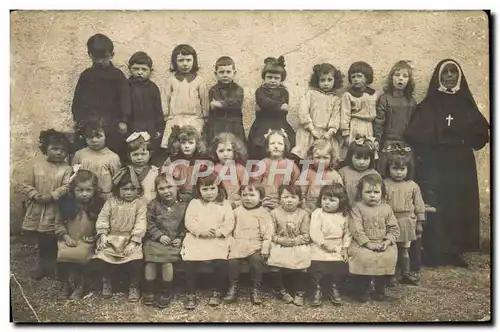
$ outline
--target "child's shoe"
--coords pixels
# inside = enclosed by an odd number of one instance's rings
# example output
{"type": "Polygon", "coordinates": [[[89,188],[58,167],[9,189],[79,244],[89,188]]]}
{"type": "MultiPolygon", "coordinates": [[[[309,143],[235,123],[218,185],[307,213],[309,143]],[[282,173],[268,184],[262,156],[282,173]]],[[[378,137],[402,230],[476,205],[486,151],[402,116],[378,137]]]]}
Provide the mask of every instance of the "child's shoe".
{"type": "Polygon", "coordinates": [[[322,297],[321,288],[319,284],[315,284],[314,287],[313,299],[311,303],[311,306],[315,307],[319,307],[320,306],[322,301],[321,302],[322,297]]]}
{"type": "Polygon", "coordinates": [[[221,303],[221,293],[220,293],[217,291],[213,291],[212,294],[211,298],[209,299],[209,303],[207,303],[211,306],[219,306],[221,303]]]}
{"type": "Polygon", "coordinates": [[[137,283],[131,283],[131,285],[129,287],[128,302],[136,302],[140,299],[140,295],[138,285],[137,283]]]}
{"type": "Polygon", "coordinates": [[[79,283],[73,291],[70,296],[70,299],[76,300],[77,299],[81,299],[83,296],[84,291],[83,284],[81,283],[79,283]]]}
{"type": "Polygon", "coordinates": [[[400,282],[401,284],[405,284],[417,286],[421,284],[420,283],[419,279],[409,273],[404,273],[406,274],[403,274],[401,279],[400,282]]]}
{"type": "Polygon", "coordinates": [[[304,306],[304,292],[297,292],[293,301],[293,303],[297,306],[304,306]]]}
{"type": "Polygon", "coordinates": [[[58,296],[59,300],[67,300],[71,291],[71,286],[68,279],[68,281],[64,281],[62,282],[59,290],[59,294],[58,296]]]}
{"type": "Polygon", "coordinates": [[[342,304],[342,299],[341,301],[340,293],[336,285],[334,284],[333,284],[330,289],[329,292],[329,296],[330,300],[333,304],[338,306],[342,304]]]}
{"type": "Polygon", "coordinates": [[[226,295],[223,299],[225,302],[230,303],[236,302],[237,296],[237,284],[236,282],[232,282],[226,295]]]}
{"type": "Polygon", "coordinates": [[[142,300],[144,305],[151,305],[153,304],[155,299],[155,295],[153,290],[154,286],[153,287],[154,281],[152,280],[144,280],[144,290],[142,300]]]}
{"type": "Polygon", "coordinates": [[[284,289],[282,289],[277,291],[278,295],[284,303],[288,304],[293,302],[294,300],[294,298],[284,289]]]}
{"type": "Polygon", "coordinates": [[[184,304],[184,309],[188,310],[192,310],[195,309],[196,305],[196,298],[195,294],[188,294],[186,298],[186,300],[184,304]]]}
{"type": "Polygon", "coordinates": [[[251,302],[256,305],[260,305],[263,302],[261,294],[261,286],[259,283],[255,283],[252,289],[251,298],[251,302]]]}
{"type": "Polygon", "coordinates": [[[41,262],[39,263],[38,263],[36,267],[31,271],[30,275],[32,279],[36,280],[40,280],[47,276],[46,270],[41,262]]]}
{"type": "Polygon", "coordinates": [[[111,298],[112,296],[112,288],[111,279],[104,277],[103,276],[102,283],[102,294],[103,298],[111,298]]]}
{"type": "Polygon", "coordinates": [[[158,308],[166,308],[170,304],[171,298],[171,282],[162,281],[162,290],[160,294],[160,296],[157,303],[158,308]]]}
{"type": "Polygon", "coordinates": [[[397,286],[397,281],[398,283],[396,275],[392,275],[389,280],[387,286],[388,287],[393,288],[397,286]]]}

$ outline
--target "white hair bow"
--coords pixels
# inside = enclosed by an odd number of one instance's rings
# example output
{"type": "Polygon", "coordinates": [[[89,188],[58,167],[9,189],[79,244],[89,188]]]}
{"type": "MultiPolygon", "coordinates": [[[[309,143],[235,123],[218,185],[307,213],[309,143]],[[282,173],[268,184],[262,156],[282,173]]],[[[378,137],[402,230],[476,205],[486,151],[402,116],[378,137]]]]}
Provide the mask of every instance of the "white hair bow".
{"type": "MultiPolygon", "coordinates": [[[[268,137],[273,131],[272,129],[269,129],[267,134],[264,134],[264,138],[267,139],[268,137]]],[[[282,127],[281,129],[280,129],[283,136],[287,138],[288,138],[288,136],[286,132],[282,127]]]]}
{"type": "Polygon", "coordinates": [[[140,137],[142,137],[145,141],[149,141],[151,137],[148,132],[133,132],[126,140],[126,142],[129,143],[139,138],[140,137]]]}

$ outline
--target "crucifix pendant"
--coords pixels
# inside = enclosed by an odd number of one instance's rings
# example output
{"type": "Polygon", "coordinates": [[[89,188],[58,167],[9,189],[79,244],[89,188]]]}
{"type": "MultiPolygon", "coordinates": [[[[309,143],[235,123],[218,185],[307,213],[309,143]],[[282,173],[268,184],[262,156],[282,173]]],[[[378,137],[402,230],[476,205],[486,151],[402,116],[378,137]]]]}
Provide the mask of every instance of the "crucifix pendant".
{"type": "Polygon", "coordinates": [[[452,120],[454,119],[451,115],[450,113],[446,119],[445,119],[447,122],[447,126],[450,127],[451,123],[452,120]]]}

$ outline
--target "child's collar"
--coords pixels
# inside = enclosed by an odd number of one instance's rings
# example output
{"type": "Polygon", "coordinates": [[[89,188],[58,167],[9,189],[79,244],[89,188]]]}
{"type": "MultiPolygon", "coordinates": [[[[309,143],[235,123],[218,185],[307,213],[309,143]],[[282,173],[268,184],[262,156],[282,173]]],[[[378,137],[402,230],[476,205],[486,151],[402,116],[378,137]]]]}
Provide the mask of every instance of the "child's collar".
{"type": "Polygon", "coordinates": [[[135,84],[142,85],[148,85],[150,82],[149,78],[145,80],[141,80],[137,79],[132,76],[130,76],[129,79],[129,81],[135,84]]]}
{"type": "Polygon", "coordinates": [[[280,88],[286,89],[286,87],[282,82],[278,87],[274,88],[270,87],[267,83],[263,82],[261,86],[265,88],[274,89],[282,89],[280,88]]]}
{"type": "Polygon", "coordinates": [[[347,91],[352,95],[355,97],[360,97],[364,94],[362,93],[368,93],[366,94],[373,95],[375,92],[375,90],[367,86],[364,91],[361,91],[357,89],[352,88],[354,87],[349,87],[347,91]]]}
{"type": "Polygon", "coordinates": [[[182,82],[185,78],[189,84],[190,83],[197,77],[197,74],[195,73],[190,72],[186,73],[176,72],[174,75],[178,80],[182,82]]]}
{"type": "Polygon", "coordinates": [[[333,89],[329,91],[326,91],[326,92],[318,88],[314,87],[310,87],[311,90],[317,91],[323,94],[328,95],[336,95],[335,90],[333,89]]]}

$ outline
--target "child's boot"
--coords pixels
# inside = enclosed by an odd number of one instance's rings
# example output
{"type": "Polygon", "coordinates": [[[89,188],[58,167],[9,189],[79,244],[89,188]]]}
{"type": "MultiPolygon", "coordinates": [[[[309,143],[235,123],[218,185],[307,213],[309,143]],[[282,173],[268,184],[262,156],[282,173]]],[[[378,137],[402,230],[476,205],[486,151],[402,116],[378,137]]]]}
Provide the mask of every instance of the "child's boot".
{"type": "Polygon", "coordinates": [[[128,302],[136,302],[140,299],[140,295],[139,291],[138,282],[136,281],[132,281],[130,282],[128,298],[128,302]]]}
{"type": "Polygon", "coordinates": [[[388,287],[392,288],[396,287],[397,283],[397,277],[395,273],[394,275],[390,276],[387,286],[388,287]]]}
{"type": "Polygon", "coordinates": [[[321,291],[320,279],[318,276],[314,275],[313,276],[312,282],[313,284],[313,299],[310,306],[317,307],[321,305],[322,294],[321,291]]]}
{"type": "Polygon", "coordinates": [[[36,280],[40,280],[47,276],[47,264],[45,260],[44,259],[40,259],[40,260],[35,268],[31,271],[30,275],[32,279],[36,280]]]}
{"type": "Polygon", "coordinates": [[[75,276],[75,280],[74,278],[75,284],[75,288],[71,294],[70,297],[70,299],[80,299],[82,298],[84,289],[83,278],[80,274],[79,276],[75,276]]]}
{"type": "Polygon", "coordinates": [[[236,302],[237,296],[237,281],[231,281],[231,283],[227,293],[226,292],[226,296],[223,299],[225,302],[230,303],[236,302]]]}
{"type": "Polygon", "coordinates": [[[251,302],[254,304],[259,305],[263,302],[261,294],[261,284],[257,282],[256,281],[253,285],[251,296],[251,302]]]}
{"type": "Polygon", "coordinates": [[[389,298],[386,294],[386,276],[378,276],[374,278],[375,280],[374,285],[375,283],[375,288],[374,292],[373,297],[374,300],[380,302],[384,301],[389,300],[389,298]]]}
{"type": "Polygon", "coordinates": [[[216,290],[214,290],[213,289],[211,298],[209,299],[209,303],[207,303],[211,306],[219,306],[221,303],[221,293],[216,290]]]}
{"type": "Polygon", "coordinates": [[[291,303],[295,300],[294,299],[285,289],[281,289],[276,291],[281,300],[286,304],[291,303]]]}
{"type": "Polygon", "coordinates": [[[304,292],[302,291],[297,291],[294,298],[293,303],[297,306],[303,306],[304,304],[304,292]]]}
{"type": "Polygon", "coordinates": [[[112,296],[112,288],[111,279],[107,277],[103,277],[102,280],[102,296],[105,298],[111,298],[112,296]]]}
{"type": "Polygon", "coordinates": [[[60,285],[58,298],[61,300],[67,300],[71,291],[71,285],[69,281],[69,279],[65,279],[61,281],[61,285],[60,285]]]}
{"type": "Polygon", "coordinates": [[[412,275],[408,272],[403,274],[401,280],[401,284],[405,284],[417,286],[421,284],[420,283],[419,279],[412,275]]]}
{"type": "Polygon", "coordinates": [[[152,305],[154,302],[155,297],[154,290],[154,280],[144,280],[144,289],[143,296],[142,300],[144,305],[152,305]]]}
{"type": "Polygon", "coordinates": [[[192,310],[195,309],[196,305],[196,298],[195,294],[188,294],[186,298],[186,300],[184,304],[184,309],[188,310],[192,310]]]}
{"type": "Polygon", "coordinates": [[[330,300],[333,304],[338,306],[342,303],[339,290],[336,284],[332,284],[330,289],[329,290],[329,296],[330,300]]]}
{"type": "Polygon", "coordinates": [[[162,281],[160,296],[158,300],[157,305],[159,308],[166,308],[170,304],[171,298],[171,284],[173,283],[166,281],[162,281]]]}

